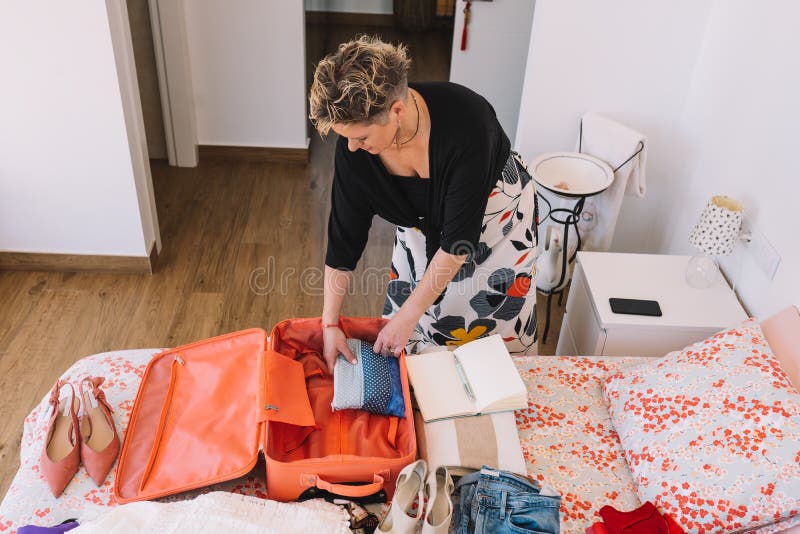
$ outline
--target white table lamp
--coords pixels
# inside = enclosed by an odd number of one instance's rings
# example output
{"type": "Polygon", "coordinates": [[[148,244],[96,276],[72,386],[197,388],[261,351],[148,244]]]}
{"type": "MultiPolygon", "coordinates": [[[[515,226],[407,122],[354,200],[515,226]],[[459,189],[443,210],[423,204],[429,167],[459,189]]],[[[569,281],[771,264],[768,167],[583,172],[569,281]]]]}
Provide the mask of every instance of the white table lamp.
{"type": "Polygon", "coordinates": [[[731,254],[738,238],[742,223],[743,213],[743,207],[741,203],[727,196],[714,196],[706,205],[697,223],[689,236],[689,242],[703,254],[691,258],[687,266],[686,277],[687,282],[693,287],[700,288],[708,288],[717,283],[719,279],[719,269],[715,256],[731,254]]]}

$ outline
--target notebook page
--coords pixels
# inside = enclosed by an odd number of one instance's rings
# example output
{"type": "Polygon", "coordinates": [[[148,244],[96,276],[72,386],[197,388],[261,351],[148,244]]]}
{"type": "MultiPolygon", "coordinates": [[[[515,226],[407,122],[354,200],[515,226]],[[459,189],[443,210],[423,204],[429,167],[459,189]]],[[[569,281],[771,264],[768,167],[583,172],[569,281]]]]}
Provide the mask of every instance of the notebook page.
{"type": "Polygon", "coordinates": [[[473,389],[476,399],[475,405],[478,411],[482,412],[498,403],[497,409],[511,409],[521,407],[519,399],[527,399],[527,392],[525,386],[510,356],[500,335],[494,335],[470,342],[459,347],[456,352],[473,389]]]}
{"type": "Polygon", "coordinates": [[[427,421],[471,414],[475,413],[475,407],[466,394],[456,371],[453,355],[449,350],[410,356],[405,359],[410,380],[423,417],[427,421]]]}

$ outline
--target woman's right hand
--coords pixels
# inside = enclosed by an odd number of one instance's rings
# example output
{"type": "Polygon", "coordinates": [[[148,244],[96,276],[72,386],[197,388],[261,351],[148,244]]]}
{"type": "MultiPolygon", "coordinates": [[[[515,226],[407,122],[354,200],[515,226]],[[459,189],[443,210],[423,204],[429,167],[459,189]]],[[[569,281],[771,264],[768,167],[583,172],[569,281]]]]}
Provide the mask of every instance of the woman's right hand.
{"type": "Polygon", "coordinates": [[[337,327],[323,327],[323,357],[328,367],[330,375],[332,375],[337,356],[341,353],[353,364],[357,363],[356,358],[350,350],[346,342],[346,337],[341,329],[337,327]]]}

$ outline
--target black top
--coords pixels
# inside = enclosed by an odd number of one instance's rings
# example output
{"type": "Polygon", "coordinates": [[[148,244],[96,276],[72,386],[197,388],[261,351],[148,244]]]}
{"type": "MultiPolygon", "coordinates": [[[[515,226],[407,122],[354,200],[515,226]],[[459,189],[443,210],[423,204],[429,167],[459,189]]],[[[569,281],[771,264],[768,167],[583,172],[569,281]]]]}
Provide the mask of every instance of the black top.
{"type": "Polygon", "coordinates": [[[353,270],[365,248],[372,217],[377,214],[392,224],[421,228],[426,238],[426,252],[428,263],[439,248],[451,253],[464,253],[465,245],[477,249],[489,193],[497,180],[510,153],[510,143],[496,117],[494,109],[483,97],[463,86],[446,82],[408,83],[422,95],[427,104],[431,118],[429,149],[430,179],[391,176],[378,157],[363,150],[349,151],[346,137],[337,139],[325,265],[342,270],[353,270]],[[409,187],[420,187],[419,182],[425,182],[428,190],[425,212],[419,213],[422,202],[418,192],[410,199],[409,187]],[[401,182],[414,180],[411,185],[401,182]]]}
{"type": "Polygon", "coordinates": [[[410,207],[414,216],[423,219],[426,215],[427,211],[430,180],[417,177],[413,177],[393,175],[389,175],[391,180],[395,182],[399,187],[402,195],[410,207]]]}

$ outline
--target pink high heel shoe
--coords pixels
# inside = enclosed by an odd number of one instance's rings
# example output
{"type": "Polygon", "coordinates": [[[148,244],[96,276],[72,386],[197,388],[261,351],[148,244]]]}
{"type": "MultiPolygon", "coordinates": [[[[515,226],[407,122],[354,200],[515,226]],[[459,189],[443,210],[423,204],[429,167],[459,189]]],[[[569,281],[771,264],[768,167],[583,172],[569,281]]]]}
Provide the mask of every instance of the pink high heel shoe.
{"type": "Polygon", "coordinates": [[[82,437],[81,458],[88,473],[97,485],[101,486],[119,454],[120,442],[112,416],[112,409],[105,397],[105,392],[99,388],[104,381],[103,377],[84,378],[80,383],[80,389],[83,405],[83,414],[80,419],[80,432],[82,437]]]}
{"type": "Polygon", "coordinates": [[[52,407],[45,445],[40,458],[40,465],[46,481],[54,497],[59,498],[79,468],[81,443],[77,413],[79,408],[79,402],[75,394],[74,388],[71,384],[58,380],[53,388],[49,401],[52,407]],[[70,393],[68,397],[60,399],[60,391],[63,385],[69,386],[70,393]]]}

